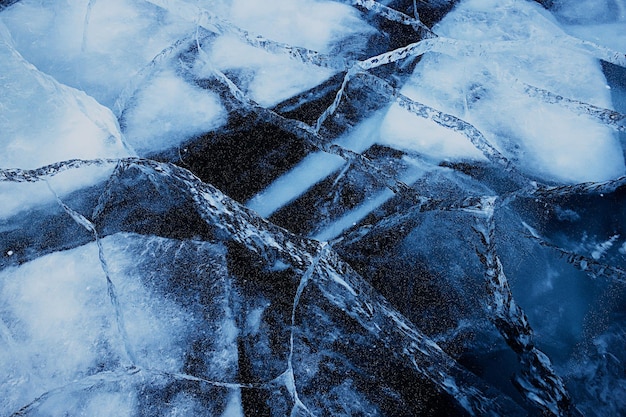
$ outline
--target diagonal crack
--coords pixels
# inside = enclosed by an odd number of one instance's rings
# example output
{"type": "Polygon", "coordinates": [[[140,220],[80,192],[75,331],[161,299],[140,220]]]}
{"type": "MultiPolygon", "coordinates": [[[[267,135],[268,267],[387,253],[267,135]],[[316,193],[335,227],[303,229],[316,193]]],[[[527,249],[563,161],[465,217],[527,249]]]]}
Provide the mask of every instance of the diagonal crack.
{"type": "Polygon", "coordinates": [[[474,230],[480,238],[484,249],[481,253],[477,248],[476,252],[485,269],[487,293],[490,297],[486,307],[488,316],[494,323],[509,347],[516,353],[521,367],[521,374],[515,376],[514,382],[516,387],[526,398],[530,402],[541,409],[547,414],[554,416],[575,416],[579,415],[562,380],[553,369],[550,359],[534,345],[534,334],[527,317],[523,310],[515,301],[502,265],[496,250],[494,209],[496,197],[492,197],[486,201],[482,210],[476,211],[476,219],[477,223],[474,230]]]}
{"type": "Polygon", "coordinates": [[[94,224],[81,214],[66,205],[52,187],[48,181],[45,181],[49,189],[54,195],[58,203],[63,209],[76,223],[84,228],[93,235],[98,249],[98,254],[101,267],[106,279],[107,285],[107,292],[111,303],[114,309],[116,322],[119,333],[122,339],[124,350],[132,368],[137,362],[127,334],[124,318],[123,311],[120,305],[119,300],[115,286],[110,277],[110,271],[105,256],[103,246],[94,224]]]}

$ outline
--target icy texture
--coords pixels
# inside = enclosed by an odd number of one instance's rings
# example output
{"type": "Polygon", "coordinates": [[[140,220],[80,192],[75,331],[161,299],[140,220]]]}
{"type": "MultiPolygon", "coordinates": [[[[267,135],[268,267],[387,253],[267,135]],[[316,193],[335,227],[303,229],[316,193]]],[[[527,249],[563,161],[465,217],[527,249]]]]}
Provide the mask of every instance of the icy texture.
{"type": "Polygon", "coordinates": [[[64,3],[52,1],[41,2],[28,0],[19,2],[4,12],[2,18],[13,34],[17,49],[31,62],[44,72],[53,76],[59,81],[84,91],[104,105],[111,107],[120,92],[132,76],[161,51],[183,35],[194,30],[194,26],[173,18],[148,3],[125,0],[101,1],[72,0],[64,3]]]}
{"type": "Polygon", "coordinates": [[[0,20],[0,71],[3,81],[0,99],[2,140],[0,154],[0,166],[4,167],[35,168],[39,166],[74,158],[119,157],[128,155],[128,151],[124,149],[117,121],[110,110],[100,105],[85,93],[63,85],[40,71],[24,59],[14,47],[10,33],[0,20]]]}
{"type": "Polygon", "coordinates": [[[191,86],[169,71],[165,71],[156,75],[147,87],[139,92],[136,97],[136,106],[131,108],[125,115],[125,136],[128,143],[140,154],[149,154],[165,149],[178,146],[190,137],[212,130],[224,124],[226,116],[225,111],[217,96],[208,94],[200,88],[191,86]]]}
{"type": "Polygon", "coordinates": [[[94,415],[137,416],[443,416],[616,416],[625,414],[623,327],[626,274],[624,162],[626,63],[621,32],[623,2],[493,0],[377,2],[373,0],[336,1],[166,0],[0,1],[0,296],[0,416],[94,415]]]}
{"type": "MultiPolygon", "coordinates": [[[[189,263],[196,256],[203,256],[207,261],[224,255],[220,249],[205,244],[193,249],[182,242],[128,235],[115,235],[101,241],[111,276],[116,281],[115,294],[108,290],[96,244],[90,244],[68,251],[51,254],[19,267],[3,271],[3,340],[10,348],[3,350],[2,365],[9,375],[2,383],[3,398],[2,409],[12,412],[30,403],[35,412],[39,407],[54,412],[88,413],[90,409],[104,415],[134,415],[137,407],[153,407],[138,387],[146,383],[140,379],[179,378],[175,374],[183,371],[187,355],[193,354],[193,344],[201,342],[210,347],[201,335],[212,333],[215,342],[202,360],[206,360],[205,369],[197,377],[224,380],[232,379],[236,365],[235,328],[224,297],[228,295],[228,287],[219,283],[225,278],[225,271],[206,265],[208,275],[214,280],[206,290],[214,300],[214,306],[203,312],[193,305],[182,306],[160,293],[169,285],[175,285],[175,270],[160,264],[158,260],[171,250],[189,263]],[[116,296],[124,317],[119,321],[128,337],[123,341],[112,300],[116,296]],[[122,387],[127,384],[131,391],[127,392],[122,387]],[[64,265],[59,270],[52,265],[64,265]],[[132,361],[127,349],[132,350],[132,361]]],[[[221,396],[224,409],[227,398],[225,391],[221,396]]],[[[187,407],[194,402],[191,398],[185,401],[187,407]]]]}
{"type": "Polygon", "coordinates": [[[333,376],[336,354],[348,357],[348,369],[359,364],[362,346],[342,346],[338,340],[354,337],[391,355],[392,360],[411,374],[421,378],[459,401],[459,405],[472,415],[480,413],[517,415],[522,412],[514,403],[467,372],[396,311],[326,245],[294,236],[255,215],[182,169],[170,165],[128,160],[121,163],[106,185],[93,212],[94,223],[59,200],[76,225],[93,231],[97,242],[2,270],[4,342],[13,347],[3,357],[11,372],[4,389],[12,393],[2,406],[25,414],[65,410],[75,415],[97,406],[105,395],[112,398],[110,412],[132,415],[150,410],[152,415],[164,415],[178,404],[159,400],[167,390],[189,408],[203,401],[204,412],[235,408],[227,390],[262,390],[268,401],[254,405],[248,392],[245,407],[266,407],[274,415],[307,410],[314,405],[328,415],[350,397],[351,407],[382,413],[379,395],[401,398],[412,410],[424,400],[411,398],[408,391],[382,371],[381,378],[388,379],[395,392],[360,390],[345,375],[328,388],[345,394],[326,398],[315,381],[333,376]],[[108,234],[120,227],[147,231],[159,230],[171,214],[162,215],[150,224],[132,220],[134,204],[119,204],[130,184],[141,194],[138,205],[153,201],[154,209],[188,205],[205,230],[195,229],[203,239],[218,241],[182,240],[120,232],[99,240],[95,227],[108,234]],[[44,273],[53,265],[65,265],[55,274],[44,273]],[[33,368],[29,354],[45,365],[33,368]],[[57,341],[55,350],[46,350],[46,343],[57,341]],[[159,193],[145,193],[158,183],[159,193]],[[317,345],[321,356],[310,350],[317,345]],[[320,317],[327,325],[318,327],[320,317]],[[341,334],[327,334],[329,328],[341,334]],[[14,359],[25,356],[23,363],[14,359]]]}
{"type": "MultiPolygon", "coordinates": [[[[563,96],[603,107],[610,107],[610,98],[598,64],[585,54],[565,49],[561,40],[566,36],[549,15],[531,2],[474,0],[461,3],[433,29],[440,36],[479,43],[505,42],[511,44],[511,50],[493,53],[478,51],[459,52],[452,55],[426,54],[417,67],[414,76],[402,90],[407,96],[448,112],[472,123],[487,136],[498,149],[529,172],[547,179],[569,182],[598,181],[609,179],[624,174],[624,161],[614,133],[603,125],[556,106],[547,105],[529,97],[516,87],[518,82],[534,85],[563,96]],[[560,58],[567,53],[566,61],[560,58]]],[[[397,142],[405,148],[411,147],[436,159],[476,158],[476,151],[458,135],[425,131],[417,121],[401,125],[397,122],[407,114],[394,106],[380,134],[391,143],[397,142]]]]}

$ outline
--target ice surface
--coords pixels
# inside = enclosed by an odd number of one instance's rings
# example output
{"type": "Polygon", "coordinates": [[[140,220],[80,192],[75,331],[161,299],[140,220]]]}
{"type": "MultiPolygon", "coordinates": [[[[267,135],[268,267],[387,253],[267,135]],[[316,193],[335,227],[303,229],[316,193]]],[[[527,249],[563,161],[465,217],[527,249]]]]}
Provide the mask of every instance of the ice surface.
{"type": "MultiPolygon", "coordinates": [[[[264,4],[247,0],[233,1],[229,16],[233,23],[254,33],[261,33],[271,40],[302,47],[321,53],[329,53],[341,42],[343,53],[360,50],[365,46],[364,39],[372,33],[372,28],[357,18],[353,8],[334,2],[316,2],[307,0],[291,1],[280,1],[264,4]]],[[[237,83],[252,99],[265,106],[270,106],[317,85],[333,74],[334,70],[300,63],[291,59],[286,55],[277,55],[254,47],[233,36],[222,36],[210,48],[208,59],[219,71],[236,73],[237,83]]]]}
{"type": "MultiPolygon", "coordinates": [[[[502,152],[525,171],[547,179],[567,182],[598,181],[616,177],[624,173],[624,162],[615,134],[605,126],[556,106],[544,104],[528,97],[516,88],[515,81],[521,81],[567,97],[610,109],[611,104],[605,81],[599,66],[593,59],[580,52],[565,51],[557,40],[565,35],[552,18],[533,3],[516,1],[495,2],[486,0],[470,0],[460,4],[433,29],[437,34],[455,39],[487,43],[501,41],[509,42],[524,41],[509,52],[453,55],[426,54],[417,66],[414,76],[402,90],[405,95],[466,120],[475,125],[502,152]],[[565,62],[560,58],[566,52],[569,58],[565,62]]],[[[414,134],[398,122],[398,109],[393,107],[381,135],[406,147],[412,141],[424,154],[439,159],[476,159],[476,152],[459,138],[453,143],[447,136],[414,134]]]]}
{"type": "MultiPolygon", "coordinates": [[[[209,58],[211,65],[220,70],[237,74],[237,82],[246,93],[254,100],[264,106],[272,106],[300,92],[318,85],[333,74],[332,70],[304,64],[296,62],[285,55],[276,55],[245,44],[238,39],[228,36],[224,36],[214,42],[209,53],[209,58]]],[[[202,75],[207,72],[199,69],[198,75],[202,75]]]]}
{"type": "Polygon", "coordinates": [[[195,135],[210,131],[225,123],[227,113],[216,95],[189,84],[172,72],[165,70],[157,75],[142,89],[135,94],[135,103],[124,115],[125,127],[124,132],[128,143],[140,154],[148,154],[177,146],[195,135]]]}
{"type": "Polygon", "coordinates": [[[77,170],[69,170],[61,173],[45,182],[24,182],[20,183],[0,182],[0,217],[8,218],[21,212],[25,212],[36,207],[55,203],[56,199],[55,195],[64,197],[79,189],[96,184],[107,179],[113,170],[115,159],[113,161],[92,166],[83,167],[77,170]]]}
{"type": "Polygon", "coordinates": [[[18,168],[29,169],[52,163],[75,158],[89,159],[127,156],[130,152],[125,149],[117,121],[110,110],[100,105],[92,98],[82,92],[61,84],[51,77],[41,72],[21,56],[14,48],[10,33],[0,20],[0,72],[3,79],[0,98],[2,139],[0,157],[0,166],[7,168],[18,168]]]}
{"type": "MultiPolygon", "coordinates": [[[[106,415],[133,415],[143,401],[139,381],[133,381],[127,393],[98,384],[98,379],[118,383],[130,376],[122,370],[132,366],[149,378],[151,374],[174,375],[183,372],[192,345],[205,333],[213,332],[215,342],[205,354],[206,369],[198,371],[198,377],[228,380],[236,362],[236,349],[233,344],[237,333],[236,327],[231,323],[225,298],[229,287],[217,284],[224,276],[216,269],[212,270],[215,304],[203,313],[195,306],[185,308],[180,302],[163,293],[177,278],[174,270],[157,266],[156,258],[175,250],[180,257],[194,258],[184,243],[154,238],[121,234],[102,239],[104,254],[123,315],[122,322],[118,321],[99,256],[97,244],[92,243],[67,251],[50,254],[18,267],[2,270],[0,280],[3,307],[1,313],[3,353],[0,360],[9,377],[0,379],[2,409],[9,412],[18,410],[46,392],[44,410],[55,410],[54,402],[71,394],[75,383],[78,391],[92,383],[101,387],[89,395],[89,390],[81,394],[82,402],[59,404],[58,410],[106,415]],[[130,362],[126,349],[131,350],[136,361],[130,362]],[[120,324],[124,327],[128,340],[121,335],[120,324]],[[152,267],[146,268],[148,259],[153,259],[152,267]],[[211,314],[208,322],[202,315],[211,314]]],[[[229,399],[223,398],[225,416],[240,416],[240,400],[235,390],[229,399]]],[[[221,256],[215,248],[206,245],[196,248],[208,259],[221,256]]],[[[193,397],[178,404],[184,408],[193,404],[193,397]]],[[[37,409],[39,403],[35,402],[31,407],[37,409]]],[[[156,411],[162,406],[153,404],[156,411]]]]}
{"type": "MultiPolygon", "coordinates": [[[[358,15],[355,9],[345,4],[329,1],[297,0],[278,0],[264,4],[251,0],[236,0],[231,3],[231,20],[240,27],[262,34],[271,39],[293,45],[302,46],[319,52],[328,53],[340,41],[350,37],[360,37],[373,30],[358,15]]],[[[357,44],[362,42],[362,38],[353,40],[357,44]]]]}
{"type": "MultiPolygon", "coordinates": [[[[82,90],[112,109],[118,98],[159,54],[183,38],[197,36],[203,14],[211,14],[209,21],[219,22],[234,33],[222,33],[210,23],[203,25],[222,34],[203,47],[206,53],[198,61],[193,73],[199,78],[210,76],[214,68],[232,74],[239,87],[253,99],[267,107],[315,86],[333,74],[333,70],[299,62],[284,54],[264,50],[248,45],[255,33],[261,33],[271,41],[282,42],[324,53],[333,51],[341,44],[342,54],[355,53],[364,48],[367,37],[373,33],[373,29],[358,18],[354,9],[340,3],[306,1],[273,3],[261,6],[255,1],[217,2],[178,2],[116,0],[112,2],[73,0],[67,7],[55,2],[42,3],[25,0],[3,12],[3,18],[15,39],[16,49],[43,71],[53,76],[59,81],[82,90]],[[284,18],[276,19],[278,9],[284,18]]],[[[135,144],[141,152],[153,152],[183,141],[202,131],[209,131],[221,124],[223,118],[211,93],[200,99],[199,88],[174,81],[172,72],[180,72],[177,60],[156,63],[157,73],[138,83],[127,104],[131,107],[125,116],[124,130],[128,129],[129,141],[135,144]],[[183,106],[180,99],[195,91],[194,107],[183,106]],[[153,128],[139,132],[137,123],[143,126],[147,124],[153,128]]]]}
{"type": "Polygon", "coordinates": [[[126,0],[101,1],[73,0],[61,3],[52,1],[43,2],[27,0],[19,2],[4,12],[2,18],[14,37],[17,50],[41,70],[63,83],[82,90],[110,109],[117,97],[131,77],[147,64],[162,50],[184,35],[194,32],[194,25],[179,19],[146,2],[126,0]]]}
{"type": "MultiPolygon", "coordinates": [[[[339,235],[362,221],[365,217],[391,199],[395,195],[389,188],[384,190],[370,197],[361,205],[351,210],[343,216],[321,230],[314,235],[314,239],[322,241],[329,241],[339,236],[339,235]]],[[[418,163],[409,160],[409,169],[404,172],[399,176],[399,180],[407,184],[413,184],[424,174],[425,168],[418,163]]]]}
{"type": "MultiPolygon", "coordinates": [[[[77,357],[86,357],[80,364],[56,359],[53,378],[41,370],[45,384],[31,378],[19,378],[31,371],[25,365],[15,370],[20,397],[7,400],[7,408],[27,412],[85,412],[106,405],[102,412],[133,415],[139,410],[160,416],[178,409],[239,415],[242,407],[258,406],[243,389],[264,389],[272,399],[263,405],[274,410],[306,410],[316,404],[326,410],[336,409],[347,398],[359,400],[355,407],[374,407],[378,398],[356,386],[346,391],[346,397],[326,398],[318,388],[317,378],[327,378],[327,368],[321,365],[312,374],[306,363],[334,361],[336,347],[327,329],[342,329],[341,333],[366,340],[368,345],[390,352],[393,362],[430,381],[437,389],[459,398],[459,403],[472,413],[484,408],[516,416],[521,410],[505,396],[490,389],[456,363],[398,313],[327,246],[295,236],[263,220],[182,169],[171,165],[136,159],[122,162],[107,185],[91,221],[61,201],[65,210],[77,223],[70,226],[109,229],[116,226],[145,230],[149,234],[116,233],[93,243],[39,257],[22,265],[5,268],[0,275],[3,297],[13,300],[2,312],[7,327],[2,336],[9,341],[18,337],[21,350],[37,356],[46,343],[39,343],[38,335],[48,339],[53,327],[63,339],[65,331],[80,336],[84,345],[62,345],[48,353],[52,356],[71,354],[66,349],[77,349],[77,357]],[[149,235],[150,227],[135,211],[149,200],[159,216],[154,220],[167,224],[171,219],[167,205],[192,207],[212,230],[208,232],[222,243],[211,243],[200,240],[207,231],[196,230],[197,238],[185,241],[149,235]],[[114,336],[104,338],[103,353],[93,347],[99,345],[80,332],[102,328],[114,336]],[[105,308],[94,308],[87,298],[92,285],[101,285],[94,295],[105,308]],[[324,355],[309,352],[309,341],[322,338],[324,355]],[[129,203],[125,189],[130,184],[140,197],[129,203]],[[330,325],[324,329],[317,325],[320,315],[330,325]],[[53,273],[45,273],[53,264],[63,266],[53,273]],[[235,382],[238,376],[260,382],[235,382]],[[30,287],[41,285],[42,291],[29,292],[30,287]],[[59,307],[59,303],[68,303],[68,312],[59,307]],[[241,332],[241,327],[250,325],[252,331],[241,332]],[[53,302],[44,298],[51,293],[56,296],[53,302]],[[303,308],[318,313],[302,315],[303,308]],[[420,365],[431,360],[434,367],[420,365]],[[109,362],[109,352],[117,354],[109,362]]],[[[343,352],[352,361],[361,357],[361,346],[356,345],[343,352]]],[[[393,388],[408,399],[405,386],[393,388]]],[[[19,353],[10,350],[7,361],[19,353]]],[[[354,377],[341,376],[340,384],[354,377]]]]}
{"type": "MultiPolygon", "coordinates": [[[[462,134],[443,127],[436,124],[432,121],[419,118],[399,106],[392,106],[389,110],[380,127],[380,143],[397,149],[417,152],[436,161],[447,160],[460,160],[464,159],[485,160],[484,155],[462,134]]],[[[402,93],[410,97],[415,97],[410,88],[405,86],[402,93]]],[[[439,82],[446,83],[443,79],[439,82]]]]}
{"type": "Polygon", "coordinates": [[[554,14],[561,23],[564,30],[575,37],[622,52],[626,50],[626,33],[624,29],[626,24],[626,4],[623,0],[601,1],[575,1],[561,0],[555,3],[554,14]]]}
{"type": "Polygon", "coordinates": [[[16,411],[46,391],[96,372],[98,368],[105,370],[122,359],[123,351],[119,349],[120,341],[116,331],[113,310],[106,296],[106,280],[100,267],[95,244],[70,251],[44,257],[18,268],[2,271],[2,321],[5,332],[3,339],[2,368],[9,377],[2,380],[2,409],[6,412],[16,411]]]}
{"type": "MultiPolygon", "coordinates": [[[[248,207],[258,212],[261,216],[268,217],[273,213],[306,192],[310,187],[326,178],[339,169],[345,164],[345,160],[339,156],[323,152],[318,152],[309,155],[295,167],[287,173],[276,180],[270,186],[247,202],[248,207]]],[[[337,139],[336,144],[355,152],[363,152],[375,142],[380,121],[380,116],[374,116],[355,128],[355,130],[337,139]]]]}
{"type": "Polygon", "coordinates": [[[623,415],[623,285],[626,281],[623,202],[624,149],[616,137],[626,130],[622,106],[624,51],[624,1],[555,1],[551,9],[527,0],[462,0],[449,11],[445,1],[405,2],[283,0],[261,3],[250,0],[21,0],[0,11],[0,347],[0,415],[207,415],[238,417],[245,415],[511,415],[578,415],[577,406],[588,415],[623,415]],[[209,184],[215,178],[226,190],[244,190],[249,211],[209,184]],[[423,17],[432,30],[419,20],[418,9],[434,12],[423,17]]]}

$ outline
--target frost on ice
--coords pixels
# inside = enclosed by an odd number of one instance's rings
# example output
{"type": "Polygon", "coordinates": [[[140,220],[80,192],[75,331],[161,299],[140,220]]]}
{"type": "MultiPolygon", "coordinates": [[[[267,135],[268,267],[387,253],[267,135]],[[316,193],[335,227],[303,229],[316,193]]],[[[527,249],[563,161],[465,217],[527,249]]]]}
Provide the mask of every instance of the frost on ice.
{"type": "Polygon", "coordinates": [[[114,0],[0,1],[0,416],[87,415],[144,416],[345,416],[486,415],[617,416],[626,413],[624,386],[624,284],[626,280],[623,138],[626,133],[626,60],[623,27],[626,3],[619,1],[522,0],[386,1],[114,0]]]}
{"type": "MultiPolygon", "coordinates": [[[[624,174],[624,160],[615,132],[597,121],[555,105],[547,104],[527,95],[521,87],[526,84],[542,88],[558,95],[606,108],[612,107],[599,64],[595,59],[581,52],[573,51],[564,44],[565,33],[548,13],[530,2],[511,1],[499,2],[477,0],[462,2],[435,27],[434,31],[442,37],[471,42],[477,46],[475,50],[465,51],[461,49],[452,54],[427,54],[419,63],[414,74],[402,89],[406,95],[459,117],[475,125],[506,156],[528,172],[546,179],[567,182],[602,181],[624,174]],[[507,48],[496,53],[481,50],[481,44],[510,44],[507,48]]],[[[418,119],[408,125],[399,121],[408,117],[407,112],[393,106],[384,127],[384,136],[401,143],[404,148],[412,148],[436,159],[480,157],[468,141],[457,135],[446,132],[418,119]]]]}
{"type": "Polygon", "coordinates": [[[30,169],[55,162],[76,158],[85,159],[128,156],[128,152],[123,145],[122,138],[117,121],[109,109],[98,104],[94,99],[83,92],[61,84],[53,78],[39,70],[23,58],[15,47],[10,33],[0,20],[0,61],[3,85],[0,106],[1,111],[0,126],[3,135],[0,165],[4,167],[30,169]]]}

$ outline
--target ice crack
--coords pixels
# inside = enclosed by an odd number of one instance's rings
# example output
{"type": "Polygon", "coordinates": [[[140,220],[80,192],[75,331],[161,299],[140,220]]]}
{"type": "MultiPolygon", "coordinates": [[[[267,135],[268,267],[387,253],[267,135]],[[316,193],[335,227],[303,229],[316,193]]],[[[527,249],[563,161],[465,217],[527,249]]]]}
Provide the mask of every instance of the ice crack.
{"type": "Polygon", "coordinates": [[[51,186],[47,180],[46,182],[47,186],[54,195],[58,203],[63,209],[76,223],[84,228],[88,231],[93,234],[98,250],[99,261],[107,282],[107,292],[111,303],[114,309],[117,327],[123,342],[124,350],[131,366],[135,366],[136,360],[134,353],[129,340],[124,321],[123,311],[120,305],[119,300],[115,286],[110,277],[110,271],[104,253],[104,249],[94,224],[82,215],[65,204],[51,186]]]}
{"type": "Polygon", "coordinates": [[[488,294],[490,298],[486,305],[487,313],[509,346],[517,355],[522,369],[521,374],[516,376],[514,382],[519,391],[531,402],[547,413],[554,416],[574,416],[578,415],[564,384],[560,377],[556,374],[548,357],[534,345],[533,336],[533,331],[524,312],[514,299],[495,246],[495,222],[493,210],[496,201],[487,201],[481,217],[477,217],[477,225],[473,228],[480,238],[484,251],[477,250],[477,254],[481,262],[485,267],[485,275],[488,294]]]}
{"type": "MultiPolygon", "coordinates": [[[[622,284],[626,284],[626,270],[618,267],[605,264],[598,261],[601,256],[593,257],[588,257],[560,247],[546,240],[542,237],[533,229],[524,223],[524,225],[529,232],[527,236],[535,241],[541,246],[549,248],[555,251],[569,263],[579,270],[584,272],[593,279],[602,277],[622,284]]],[[[605,246],[617,239],[618,235],[612,237],[609,241],[604,242],[605,247],[600,247],[597,251],[609,249],[605,246]]]]}
{"type": "Polygon", "coordinates": [[[191,22],[195,22],[200,26],[214,33],[221,34],[230,34],[234,35],[243,42],[251,46],[273,53],[278,53],[286,55],[291,58],[302,63],[315,65],[319,67],[328,68],[338,71],[342,71],[348,67],[348,61],[340,57],[327,55],[305,48],[291,45],[271,40],[260,35],[251,33],[213,14],[207,10],[184,1],[174,0],[144,0],[186,20],[191,22]]]}

